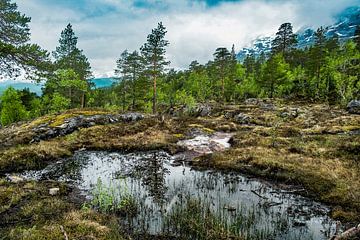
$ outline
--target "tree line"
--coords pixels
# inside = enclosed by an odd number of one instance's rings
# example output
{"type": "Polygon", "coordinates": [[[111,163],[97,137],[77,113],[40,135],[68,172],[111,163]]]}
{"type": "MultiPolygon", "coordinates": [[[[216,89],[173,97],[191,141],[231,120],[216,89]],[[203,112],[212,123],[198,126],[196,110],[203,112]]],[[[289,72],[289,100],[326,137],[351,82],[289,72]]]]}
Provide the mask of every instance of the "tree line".
{"type": "Polygon", "coordinates": [[[330,104],[345,104],[351,99],[358,99],[360,94],[360,27],[357,26],[354,36],[350,41],[340,43],[338,37],[326,38],[326,28],[320,27],[314,34],[314,45],[301,49],[297,48],[297,36],[293,31],[291,23],[285,23],[281,25],[272,44],[272,51],[268,54],[263,53],[259,56],[248,55],[242,63],[237,60],[234,44],[230,50],[224,47],[216,48],[212,59],[203,65],[194,59],[186,70],[177,70],[169,68],[170,63],[166,58],[166,49],[170,43],[166,38],[166,27],[160,22],[148,35],[145,43],[136,51],[124,50],[116,62],[115,76],[118,81],[112,87],[97,89],[91,83],[92,74],[90,64],[83,51],[77,47],[78,39],[70,23],[61,33],[58,46],[51,54],[35,44],[29,44],[30,35],[29,24],[31,19],[17,11],[17,5],[9,0],[0,0],[0,23],[5,23],[0,25],[0,74],[9,77],[24,75],[37,81],[46,80],[41,98],[27,91],[17,91],[11,88],[7,89],[1,98],[1,123],[5,125],[14,122],[72,108],[95,107],[103,107],[115,110],[157,112],[181,105],[192,109],[197,103],[216,102],[223,104],[240,102],[250,97],[271,98],[276,97],[298,99],[309,101],[326,102],[330,104]]]}

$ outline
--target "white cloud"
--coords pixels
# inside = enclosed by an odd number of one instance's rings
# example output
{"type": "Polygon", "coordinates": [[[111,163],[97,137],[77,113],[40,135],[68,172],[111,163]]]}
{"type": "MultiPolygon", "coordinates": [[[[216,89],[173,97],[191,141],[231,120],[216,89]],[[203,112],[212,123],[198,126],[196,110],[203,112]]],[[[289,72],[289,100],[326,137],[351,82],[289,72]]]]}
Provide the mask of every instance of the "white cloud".
{"type": "Polygon", "coordinates": [[[295,29],[308,25],[320,26],[331,23],[333,15],[350,5],[355,5],[360,0],[317,0],[272,1],[264,0],[246,0],[239,2],[225,2],[213,7],[207,7],[203,2],[193,1],[164,0],[160,2],[156,0],[150,1],[151,8],[135,7],[132,1],[122,0],[94,0],[86,1],[87,6],[81,9],[77,8],[72,9],[67,5],[56,4],[52,1],[34,0],[18,1],[19,9],[32,18],[31,28],[32,34],[32,41],[51,51],[55,49],[61,31],[70,21],[79,39],[79,47],[83,49],[90,61],[94,72],[96,76],[107,75],[112,72],[115,66],[115,61],[123,50],[137,50],[146,40],[146,36],[159,21],[163,21],[168,30],[167,39],[171,40],[167,54],[173,68],[184,68],[193,60],[198,60],[203,63],[212,58],[212,54],[217,47],[222,46],[229,47],[233,44],[239,49],[247,45],[258,36],[273,35],[282,22],[292,22],[295,29]],[[105,14],[94,14],[99,6],[106,6],[113,9],[105,14]]]}

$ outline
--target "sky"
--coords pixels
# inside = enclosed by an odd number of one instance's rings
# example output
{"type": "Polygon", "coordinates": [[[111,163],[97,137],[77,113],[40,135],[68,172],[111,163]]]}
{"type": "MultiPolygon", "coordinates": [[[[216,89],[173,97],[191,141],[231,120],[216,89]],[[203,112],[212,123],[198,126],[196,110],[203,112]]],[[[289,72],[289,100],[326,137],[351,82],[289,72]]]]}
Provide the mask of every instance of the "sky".
{"type": "Polygon", "coordinates": [[[94,77],[108,77],[113,75],[116,60],[125,49],[132,51],[137,50],[146,42],[146,37],[161,20],[168,30],[166,37],[170,42],[167,52],[167,59],[171,61],[170,68],[181,69],[186,68],[192,60],[197,60],[202,64],[213,58],[211,57],[217,47],[226,47],[230,49],[234,43],[236,50],[250,46],[253,40],[261,36],[270,36],[275,34],[281,23],[292,22],[295,31],[305,26],[317,27],[334,23],[334,16],[349,6],[360,5],[360,0],[214,0],[16,0],[20,11],[33,19],[30,24],[32,36],[31,41],[50,51],[56,48],[60,34],[67,24],[71,23],[78,38],[78,48],[83,49],[91,64],[94,77]]]}

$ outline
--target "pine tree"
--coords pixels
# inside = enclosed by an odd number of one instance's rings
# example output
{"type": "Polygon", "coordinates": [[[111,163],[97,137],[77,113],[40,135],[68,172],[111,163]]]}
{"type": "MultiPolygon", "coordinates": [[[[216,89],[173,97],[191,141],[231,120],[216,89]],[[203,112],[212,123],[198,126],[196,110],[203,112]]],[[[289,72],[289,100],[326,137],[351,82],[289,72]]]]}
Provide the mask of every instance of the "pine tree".
{"type": "Polygon", "coordinates": [[[316,81],[316,92],[318,96],[320,92],[320,84],[322,76],[321,75],[321,71],[325,63],[326,53],[326,47],[325,49],[326,41],[326,37],[325,35],[326,29],[320,26],[314,34],[315,41],[314,45],[310,49],[310,58],[309,65],[310,63],[311,74],[315,77],[316,81]]]}
{"type": "Polygon", "coordinates": [[[143,59],[137,51],[130,53],[124,51],[117,63],[117,67],[115,71],[116,75],[122,75],[121,80],[126,82],[126,85],[129,85],[131,92],[131,108],[133,111],[136,107],[136,101],[139,95],[144,89],[144,85],[142,81],[143,79],[143,72],[144,70],[143,59]]]}
{"type": "Polygon", "coordinates": [[[121,53],[120,57],[117,61],[117,68],[115,69],[115,73],[118,77],[118,88],[120,91],[122,102],[122,107],[123,111],[125,111],[127,102],[126,101],[126,95],[127,91],[130,72],[130,70],[127,61],[129,54],[127,50],[126,50],[121,53]]]}
{"type": "Polygon", "coordinates": [[[357,25],[356,29],[354,33],[354,41],[357,45],[357,50],[360,51],[360,25],[357,25]]]}
{"type": "Polygon", "coordinates": [[[273,97],[277,87],[281,85],[285,84],[286,80],[288,80],[289,69],[289,65],[285,62],[283,55],[280,53],[274,55],[267,61],[263,67],[263,72],[261,80],[260,78],[260,83],[264,89],[265,88],[268,92],[271,99],[273,97]]]}
{"type": "MultiPolygon", "coordinates": [[[[61,32],[61,36],[59,40],[59,45],[53,53],[55,60],[55,64],[57,69],[70,69],[74,70],[76,74],[80,77],[80,79],[86,82],[90,85],[88,80],[91,76],[91,69],[90,64],[87,58],[83,53],[83,51],[77,48],[77,42],[78,38],[76,37],[71,24],[69,23],[65,29],[61,32]]],[[[81,97],[80,106],[83,107],[85,106],[85,93],[81,90],[81,97]]]]}
{"type": "Polygon", "coordinates": [[[53,55],[56,60],[56,65],[58,69],[72,69],[79,75],[81,79],[85,80],[91,76],[91,69],[89,61],[83,53],[83,50],[78,49],[77,42],[78,38],[76,37],[71,24],[69,23],[65,29],[61,33],[59,41],[59,45],[53,53],[53,55]]]}
{"type": "Polygon", "coordinates": [[[231,54],[226,48],[220,47],[222,48],[217,48],[214,54],[214,63],[217,69],[221,84],[221,97],[220,97],[224,103],[225,97],[225,79],[228,73],[229,65],[229,64],[231,61],[231,54]]]}
{"type": "Polygon", "coordinates": [[[147,41],[141,48],[141,52],[144,58],[146,68],[147,72],[151,77],[153,82],[153,96],[152,109],[154,114],[156,113],[157,93],[157,81],[158,79],[164,71],[165,67],[171,63],[165,60],[166,47],[170,44],[165,38],[167,32],[161,21],[156,28],[152,30],[151,34],[147,35],[147,41]]]}
{"type": "Polygon", "coordinates": [[[293,33],[293,29],[291,23],[283,23],[278,30],[278,31],[275,38],[272,42],[272,49],[273,53],[281,53],[283,54],[285,58],[289,55],[288,54],[294,47],[297,43],[297,35],[293,33]]]}
{"type": "Polygon", "coordinates": [[[243,64],[246,70],[246,76],[248,77],[249,75],[254,73],[255,71],[255,65],[256,61],[255,56],[254,54],[248,54],[244,60],[243,64]]]}
{"type": "Polygon", "coordinates": [[[48,53],[37,45],[28,43],[30,39],[30,31],[28,25],[32,18],[27,17],[19,12],[15,3],[11,3],[10,0],[0,0],[0,75],[11,77],[16,77],[20,75],[21,70],[25,70],[26,74],[31,77],[34,77],[49,70],[50,64],[48,57],[48,53]]]}

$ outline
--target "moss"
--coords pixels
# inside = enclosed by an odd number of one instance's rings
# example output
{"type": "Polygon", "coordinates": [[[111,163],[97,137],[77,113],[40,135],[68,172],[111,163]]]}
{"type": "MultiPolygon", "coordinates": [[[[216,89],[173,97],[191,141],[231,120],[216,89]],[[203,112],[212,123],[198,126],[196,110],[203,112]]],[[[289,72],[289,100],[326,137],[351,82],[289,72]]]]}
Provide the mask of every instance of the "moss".
{"type": "Polygon", "coordinates": [[[24,182],[17,184],[9,183],[2,180],[0,184],[0,203],[8,202],[9,199],[14,199],[7,206],[0,211],[1,215],[0,224],[3,228],[0,228],[0,235],[6,239],[64,239],[64,233],[71,239],[125,239],[122,235],[120,226],[118,224],[115,217],[110,215],[105,215],[89,210],[80,209],[80,207],[68,197],[71,190],[66,185],[54,182],[47,181],[43,182],[24,182]],[[48,189],[52,187],[59,187],[61,190],[59,196],[49,196],[48,189]]]}
{"type": "Polygon", "coordinates": [[[31,169],[38,169],[45,166],[48,161],[53,160],[71,155],[71,151],[67,148],[63,146],[56,141],[44,141],[39,143],[31,145],[26,145],[14,147],[0,152],[0,173],[10,172],[31,169]]]}

